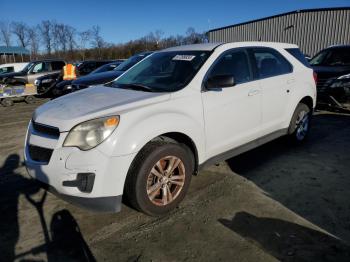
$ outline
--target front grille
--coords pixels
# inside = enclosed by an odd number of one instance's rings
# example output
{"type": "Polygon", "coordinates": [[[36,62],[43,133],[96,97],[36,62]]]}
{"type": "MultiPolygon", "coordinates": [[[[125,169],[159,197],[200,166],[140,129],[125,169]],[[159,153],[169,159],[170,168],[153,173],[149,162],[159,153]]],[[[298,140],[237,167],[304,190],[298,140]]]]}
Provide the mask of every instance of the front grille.
{"type": "Polygon", "coordinates": [[[50,149],[32,145],[30,145],[28,146],[30,158],[35,161],[47,163],[50,161],[51,156],[53,152],[53,149],[50,149]]]}
{"type": "Polygon", "coordinates": [[[39,133],[50,136],[55,138],[59,138],[60,134],[60,133],[58,128],[45,125],[32,121],[32,125],[34,130],[39,133]]]}

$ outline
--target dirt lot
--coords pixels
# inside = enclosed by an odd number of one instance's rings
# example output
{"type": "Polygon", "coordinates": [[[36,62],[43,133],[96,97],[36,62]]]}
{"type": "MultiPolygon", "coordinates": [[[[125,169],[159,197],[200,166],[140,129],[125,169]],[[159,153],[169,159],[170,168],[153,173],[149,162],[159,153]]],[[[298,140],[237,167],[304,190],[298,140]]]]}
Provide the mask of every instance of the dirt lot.
{"type": "Polygon", "coordinates": [[[75,207],[38,188],[35,182],[28,177],[22,163],[22,152],[26,126],[36,105],[17,104],[10,108],[0,108],[0,261],[192,261],[350,261],[350,116],[320,112],[316,113],[309,139],[304,145],[297,147],[289,146],[282,138],[255,150],[208,168],[193,178],[189,195],[178,209],[164,218],[151,218],[124,206],[122,212],[115,214],[95,214],[75,207]]]}

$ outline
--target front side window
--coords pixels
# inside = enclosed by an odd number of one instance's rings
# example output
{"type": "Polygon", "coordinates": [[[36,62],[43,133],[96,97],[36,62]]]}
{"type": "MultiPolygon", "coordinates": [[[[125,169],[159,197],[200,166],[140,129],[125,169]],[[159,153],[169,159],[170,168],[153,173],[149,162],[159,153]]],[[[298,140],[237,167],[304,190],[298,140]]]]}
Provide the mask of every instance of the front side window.
{"type": "Polygon", "coordinates": [[[170,51],[168,52],[163,52],[155,53],[142,61],[133,67],[120,77],[113,82],[112,86],[115,87],[143,90],[154,92],[171,92],[180,90],[188,84],[199,70],[211,53],[210,51],[170,51]]]}
{"type": "Polygon", "coordinates": [[[258,48],[253,50],[253,53],[259,78],[264,78],[276,76],[291,73],[292,71],[292,67],[288,61],[280,54],[278,52],[271,49],[265,48],[258,48]]]}
{"type": "Polygon", "coordinates": [[[46,63],[42,62],[37,64],[33,67],[32,73],[37,73],[46,72],[47,70],[47,68],[46,63]]]}
{"type": "Polygon", "coordinates": [[[247,54],[244,50],[237,50],[235,51],[230,51],[226,53],[218,59],[211,71],[208,78],[221,75],[228,75],[233,76],[236,84],[243,83],[252,80],[249,62],[247,54]]]}

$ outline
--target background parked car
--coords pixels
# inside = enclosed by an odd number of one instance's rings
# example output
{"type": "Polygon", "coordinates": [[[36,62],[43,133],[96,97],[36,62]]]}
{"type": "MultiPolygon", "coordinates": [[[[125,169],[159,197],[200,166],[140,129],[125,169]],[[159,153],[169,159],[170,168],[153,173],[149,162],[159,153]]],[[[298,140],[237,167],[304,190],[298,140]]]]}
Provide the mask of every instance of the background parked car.
{"type": "Polygon", "coordinates": [[[1,64],[0,67],[0,74],[16,72],[22,71],[24,68],[24,67],[28,65],[28,63],[9,63],[5,64],[1,64]]]}
{"type": "Polygon", "coordinates": [[[347,108],[350,109],[350,45],[340,45],[338,46],[332,46],[321,51],[312,58],[310,62],[311,66],[317,74],[317,82],[318,102],[320,106],[330,106],[334,108],[339,108],[343,109],[347,108]]]}
{"type": "Polygon", "coordinates": [[[27,84],[34,84],[34,82],[37,78],[48,74],[61,72],[62,69],[65,64],[65,61],[57,59],[53,59],[49,60],[40,60],[31,62],[19,72],[6,73],[0,75],[0,82],[10,84],[15,84],[13,85],[20,84],[20,85],[27,84]]]}
{"type": "Polygon", "coordinates": [[[98,69],[90,74],[79,78],[73,81],[69,84],[64,85],[60,83],[52,92],[57,96],[63,95],[69,93],[82,89],[89,87],[90,85],[105,84],[115,79],[127,70],[137,63],[151,54],[153,52],[142,52],[131,57],[122,63],[113,70],[105,72],[95,73],[98,69]]]}
{"type": "MultiPolygon", "coordinates": [[[[89,74],[93,71],[102,66],[109,63],[114,62],[113,60],[101,60],[103,61],[97,60],[89,60],[91,61],[86,61],[75,63],[75,65],[77,68],[77,77],[79,77],[84,76],[89,74]]],[[[56,96],[55,91],[57,87],[59,89],[57,90],[63,89],[67,86],[70,86],[73,80],[63,80],[63,78],[61,75],[57,84],[53,90],[53,91],[56,96]]]]}
{"type": "MultiPolygon", "coordinates": [[[[58,73],[56,73],[43,76],[36,79],[34,83],[37,88],[39,94],[42,95],[52,95],[50,91],[59,83],[63,81],[62,76],[62,72],[58,73]]],[[[103,65],[100,67],[91,72],[90,74],[95,74],[115,69],[118,65],[122,63],[123,60],[117,60],[113,62],[103,65]]],[[[64,81],[65,84],[72,82],[70,81],[64,81]]]]}

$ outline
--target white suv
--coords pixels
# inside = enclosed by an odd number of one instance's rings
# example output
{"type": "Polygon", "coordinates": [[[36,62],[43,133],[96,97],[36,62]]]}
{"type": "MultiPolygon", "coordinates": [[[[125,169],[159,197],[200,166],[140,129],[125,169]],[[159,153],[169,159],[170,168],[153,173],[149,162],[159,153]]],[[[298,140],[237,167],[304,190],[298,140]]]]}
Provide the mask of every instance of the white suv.
{"type": "Polygon", "coordinates": [[[120,211],[122,196],[137,209],[151,215],[162,215],[174,208],[184,197],[189,186],[192,175],[205,165],[229,158],[283,135],[288,135],[296,141],[303,141],[308,133],[311,115],[316,102],[316,89],[312,70],[307,65],[297,46],[280,43],[246,42],[221,44],[215,43],[174,47],[157,52],[140,62],[108,85],[92,87],[46,103],[36,110],[28,127],[25,150],[25,161],[29,174],[45,184],[62,198],[81,206],[98,211],[120,211]]]}

